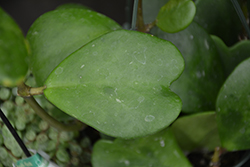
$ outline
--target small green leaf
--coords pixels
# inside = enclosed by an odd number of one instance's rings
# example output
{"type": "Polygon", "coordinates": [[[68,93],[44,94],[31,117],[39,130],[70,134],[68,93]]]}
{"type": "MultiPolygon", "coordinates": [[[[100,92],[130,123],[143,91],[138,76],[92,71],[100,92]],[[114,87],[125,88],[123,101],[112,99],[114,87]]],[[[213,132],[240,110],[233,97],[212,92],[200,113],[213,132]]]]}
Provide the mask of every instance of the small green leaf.
{"type": "Polygon", "coordinates": [[[41,86],[45,83],[44,82],[53,69],[63,60],[69,55],[78,49],[82,46],[96,38],[106,33],[121,28],[117,23],[105,16],[99,13],[90,10],[71,8],[72,9],[56,10],[46,13],[37,19],[33,24],[28,32],[27,37],[30,43],[31,47],[32,55],[30,58],[30,67],[36,79],[38,85],[41,86]]]}
{"type": "Polygon", "coordinates": [[[220,54],[220,55],[225,73],[226,75],[226,77],[228,77],[237,65],[244,60],[249,57],[250,57],[250,42],[249,40],[245,40],[241,41],[230,47],[227,47],[225,44],[219,37],[211,35],[211,36],[215,43],[220,54]]]}
{"type": "Polygon", "coordinates": [[[197,23],[193,22],[191,25],[184,30],[173,34],[164,32],[157,28],[151,31],[155,35],[161,38],[171,41],[181,52],[185,60],[185,69],[183,73],[180,78],[171,85],[171,89],[182,99],[183,105],[182,111],[187,113],[203,111],[208,111],[215,110],[215,104],[216,98],[220,88],[224,81],[224,77],[223,70],[219,55],[215,45],[209,34],[201,27],[197,23]]]}
{"type": "Polygon", "coordinates": [[[212,34],[220,37],[229,47],[238,41],[238,36],[242,30],[242,25],[238,16],[230,0],[196,0],[195,2],[197,10],[195,15],[194,20],[195,21],[200,25],[210,34],[212,34]]]}
{"type": "Polygon", "coordinates": [[[192,166],[185,156],[182,152],[177,143],[171,130],[167,129],[160,132],[156,134],[142,138],[140,138],[133,140],[128,140],[116,139],[114,142],[106,140],[99,140],[94,146],[92,160],[93,167],[125,167],[129,166],[134,167],[148,167],[152,166],[159,167],[190,167],[192,166]]]}
{"type": "Polygon", "coordinates": [[[6,86],[9,87],[13,87],[17,85],[22,81],[26,74],[28,69],[26,58],[28,55],[28,53],[26,45],[27,44],[22,33],[20,29],[13,19],[2,9],[0,7],[0,85],[6,86]]]}
{"type": "Polygon", "coordinates": [[[177,48],[169,42],[150,35],[133,31],[119,30],[108,33],[89,43],[74,53],[62,62],[51,74],[48,78],[45,83],[47,87],[44,92],[46,97],[50,101],[63,111],[75,117],[85,123],[110,136],[129,138],[150,134],[160,130],[166,127],[176,119],[181,109],[181,102],[178,96],[169,90],[170,83],[179,77],[184,67],[184,60],[177,48]]]}
{"type": "Polygon", "coordinates": [[[220,146],[220,142],[219,135],[217,127],[216,118],[215,112],[207,112],[203,113],[193,114],[191,115],[178,118],[174,123],[173,122],[172,128],[178,143],[183,150],[188,151],[192,151],[200,149],[210,150],[211,151],[215,149],[213,148],[220,146]]]}
{"type": "Polygon", "coordinates": [[[154,21],[155,21],[160,9],[161,9],[161,7],[165,5],[169,0],[154,0],[152,4],[152,0],[144,0],[142,1],[143,3],[142,2],[143,16],[144,22],[145,24],[152,23],[154,21]]]}
{"type": "Polygon", "coordinates": [[[250,63],[250,57],[237,66],[235,69],[225,82],[219,93],[216,104],[217,118],[218,127],[221,140],[222,146],[223,147],[231,151],[236,150],[242,150],[250,148],[250,138],[248,137],[250,134],[250,130],[249,126],[250,118],[250,75],[249,71],[250,63]]]}
{"type": "Polygon", "coordinates": [[[161,8],[157,17],[157,26],[166,32],[173,33],[180,31],[186,28],[192,21],[195,15],[196,9],[194,2],[191,0],[170,0],[161,8]]]}

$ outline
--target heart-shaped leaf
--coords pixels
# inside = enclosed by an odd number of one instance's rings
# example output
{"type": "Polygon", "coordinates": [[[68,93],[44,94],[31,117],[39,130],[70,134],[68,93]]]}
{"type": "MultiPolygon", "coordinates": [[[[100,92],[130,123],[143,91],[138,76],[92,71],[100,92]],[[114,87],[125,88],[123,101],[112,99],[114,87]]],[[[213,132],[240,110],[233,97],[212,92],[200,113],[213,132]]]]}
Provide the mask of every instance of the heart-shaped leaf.
{"type": "Polygon", "coordinates": [[[178,118],[173,124],[172,126],[171,126],[176,138],[179,145],[182,149],[187,151],[191,151],[199,149],[203,149],[212,151],[215,147],[220,146],[220,142],[219,135],[217,127],[216,118],[215,112],[204,112],[206,113],[193,114],[191,115],[178,118]]]}
{"type": "Polygon", "coordinates": [[[146,137],[133,140],[128,140],[116,139],[114,142],[106,140],[99,140],[94,146],[92,157],[92,161],[93,167],[125,167],[129,166],[134,167],[153,167],[151,166],[160,167],[190,167],[192,166],[185,156],[182,152],[177,143],[171,130],[167,129],[151,136],[146,137]]]}
{"type": "Polygon", "coordinates": [[[181,109],[181,102],[178,96],[169,90],[169,86],[171,82],[179,77],[184,67],[184,61],[179,51],[173,44],[169,42],[150,35],[134,31],[118,30],[107,34],[89,43],[63,61],[51,74],[46,81],[47,88],[44,92],[47,98],[60,109],[102,132],[111,136],[129,138],[150,134],[160,130],[166,127],[176,119],[181,109]]]}
{"type": "Polygon", "coordinates": [[[82,46],[96,38],[106,33],[121,28],[117,23],[105,16],[96,12],[89,10],[73,8],[72,9],[56,10],[46,13],[40,17],[35,21],[31,27],[28,32],[27,37],[31,45],[32,55],[30,58],[30,67],[36,79],[38,85],[43,85],[45,80],[53,69],[63,60],[69,55],[78,49],[82,46]]]}
{"type": "Polygon", "coordinates": [[[155,21],[160,9],[161,9],[161,7],[165,5],[169,0],[154,0],[152,4],[152,0],[142,0],[143,4],[142,2],[143,15],[144,23],[147,24],[152,22],[155,21]]]}
{"type": "Polygon", "coordinates": [[[194,19],[195,21],[205,28],[208,33],[211,34],[218,36],[223,39],[223,40],[228,46],[232,45],[238,41],[238,36],[240,33],[242,29],[242,25],[238,16],[230,0],[197,0],[195,2],[197,10],[194,19]]]}
{"type": "Polygon", "coordinates": [[[216,98],[220,88],[223,83],[224,79],[223,71],[221,63],[220,58],[215,45],[213,41],[204,29],[194,22],[188,27],[184,30],[177,33],[172,34],[164,32],[159,29],[155,28],[152,33],[161,38],[171,41],[181,52],[185,60],[185,69],[183,73],[180,78],[171,85],[171,89],[182,98],[183,105],[182,112],[193,112],[215,110],[215,104],[216,98]]]}
{"type": "Polygon", "coordinates": [[[250,134],[250,130],[249,126],[250,118],[250,75],[249,71],[250,63],[250,57],[237,66],[235,69],[225,82],[219,93],[216,104],[217,118],[218,127],[222,145],[225,148],[232,151],[237,150],[250,149],[250,138],[248,137],[250,134]]]}
{"type": "Polygon", "coordinates": [[[191,0],[169,0],[160,10],[157,17],[157,26],[166,32],[173,33],[180,31],[186,28],[192,21],[195,15],[196,9],[194,2],[191,0]]]}
{"type": "Polygon", "coordinates": [[[28,68],[26,60],[28,53],[25,40],[23,35],[20,29],[13,19],[2,9],[0,7],[0,85],[11,87],[17,86],[23,79],[27,72],[28,68]]]}
{"type": "Polygon", "coordinates": [[[215,43],[220,54],[220,55],[224,69],[227,78],[227,76],[229,76],[236,66],[241,62],[247,58],[250,57],[250,41],[248,40],[244,40],[237,43],[231,47],[227,47],[225,44],[219,37],[211,35],[213,36],[211,36],[215,43]]]}

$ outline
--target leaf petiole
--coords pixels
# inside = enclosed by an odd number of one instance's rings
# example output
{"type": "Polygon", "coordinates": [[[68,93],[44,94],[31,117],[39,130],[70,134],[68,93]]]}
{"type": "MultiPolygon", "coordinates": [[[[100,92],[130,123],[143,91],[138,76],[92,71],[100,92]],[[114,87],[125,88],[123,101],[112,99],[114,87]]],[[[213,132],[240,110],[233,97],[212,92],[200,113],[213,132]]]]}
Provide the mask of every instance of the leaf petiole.
{"type": "Polygon", "coordinates": [[[38,87],[36,88],[30,87],[24,83],[20,83],[22,84],[18,85],[18,95],[22,97],[30,97],[30,96],[43,94],[44,89],[46,89],[46,86],[38,87]]]}
{"type": "Polygon", "coordinates": [[[36,101],[33,96],[29,96],[31,97],[24,97],[25,101],[29,104],[39,117],[40,117],[45,121],[49,123],[49,125],[50,125],[60,131],[77,131],[81,130],[87,126],[78,120],[76,123],[69,125],[62,123],[58,121],[47,113],[36,101]]]}
{"type": "Polygon", "coordinates": [[[43,90],[46,89],[46,86],[35,88],[30,87],[28,86],[24,83],[23,83],[18,86],[18,95],[24,98],[27,103],[29,104],[39,117],[40,117],[45,121],[49,123],[49,125],[50,125],[60,131],[78,131],[83,129],[86,125],[79,121],[78,120],[75,124],[67,125],[62,123],[58,121],[47,113],[36,101],[33,96],[34,95],[36,95],[43,94],[43,90]]]}

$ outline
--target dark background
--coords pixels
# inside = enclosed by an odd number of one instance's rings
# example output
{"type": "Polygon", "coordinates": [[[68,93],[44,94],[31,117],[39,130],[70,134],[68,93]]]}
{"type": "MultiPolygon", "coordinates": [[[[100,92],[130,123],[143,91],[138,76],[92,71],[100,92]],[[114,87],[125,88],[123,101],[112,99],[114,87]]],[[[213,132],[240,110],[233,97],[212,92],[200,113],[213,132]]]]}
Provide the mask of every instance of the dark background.
{"type": "Polygon", "coordinates": [[[0,0],[0,6],[16,21],[23,31],[25,35],[32,24],[38,17],[44,13],[54,9],[58,6],[67,3],[76,3],[84,5],[89,7],[96,11],[105,15],[111,18],[117,22],[121,25],[127,21],[131,20],[130,19],[129,17],[131,5],[132,0],[0,0]],[[129,8],[127,7],[130,6],[129,8]]]}

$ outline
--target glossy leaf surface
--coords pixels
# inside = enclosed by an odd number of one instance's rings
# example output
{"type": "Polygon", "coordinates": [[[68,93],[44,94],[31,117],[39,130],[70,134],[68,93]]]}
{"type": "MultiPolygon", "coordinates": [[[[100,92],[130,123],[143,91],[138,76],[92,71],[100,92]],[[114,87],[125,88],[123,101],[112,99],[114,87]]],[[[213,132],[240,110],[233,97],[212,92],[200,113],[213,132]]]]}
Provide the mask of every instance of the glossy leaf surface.
{"type": "Polygon", "coordinates": [[[249,71],[250,63],[250,57],[237,66],[230,76],[228,78],[221,89],[217,99],[216,107],[217,115],[217,120],[219,132],[221,140],[222,146],[223,147],[231,151],[236,150],[242,150],[250,148],[250,138],[248,137],[250,134],[250,130],[249,126],[250,118],[250,75],[249,71]]]}
{"type": "Polygon", "coordinates": [[[17,85],[18,83],[22,81],[27,72],[28,68],[26,60],[28,53],[24,37],[20,29],[13,19],[2,9],[0,7],[0,85],[1,85],[9,87],[13,87],[17,85]]]}
{"type": "Polygon", "coordinates": [[[67,113],[102,132],[111,136],[129,138],[150,134],[160,130],[166,127],[176,119],[181,109],[181,102],[178,96],[169,90],[169,86],[171,82],[179,77],[184,67],[184,61],[180,53],[175,46],[169,42],[150,35],[133,31],[119,30],[107,34],[89,43],[63,61],[51,74],[46,81],[47,88],[44,93],[48,100],[67,113]]]}
{"type": "Polygon", "coordinates": [[[171,89],[177,94],[179,95],[182,100],[183,104],[182,112],[193,112],[215,110],[215,103],[217,95],[222,84],[224,80],[223,69],[221,63],[220,58],[215,45],[213,41],[207,33],[197,24],[194,21],[189,27],[184,30],[177,33],[172,34],[164,32],[156,28],[151,32],[155,35],[161,38],[171,41],[181,52],[185,60],[185,69],[183,73],[180,78],[171,85],[171,89]]]}
{"type": "Polygon", "coordinates": [[[166,32],[173,33],[180,31],[186,28],[192,21],[195,15],[196,9],[194,2],[191,0],[171,0],[167,2],[160,10],[157,17],[157,26],[166,32]]]}
{"type": "Polygon", "coordinates": [[[99,140],[94,146],[92,160],[93,167],[143,167],[150,167],[154,166],[159,167],[190,167],[192,166],[186,158],[179,147],[176,141],[172,132],[168,129],[156,134],[142,138],[137,139],[133,140],[128,140],[116,139],[114,142],[106,140],[99,140]]]}
{"type": "Polygon", "coordinates": [[[193,114],[191,115],[178,118],[172,125],[172,129],[175,135],[177,141],[179,145],[182,149],[187,151],[202,150],[208,150],[213,151],[215,147],[216,147],[220,146],[220,142],[218,130],[217,125],[215,112],[204,112],[206,113],[193,114]]]}
{"type": "Polygon", "coordinates": [[[238,36],[240,33],[242,29],[242,25],[236,12],[231,1],[227,0],[196,0],[195,2],[197,10],[196,13],[194,20],[198,23],[203,27],[205,28],[208,33],[218,36],[229,46],[230,46],[237,42],[238,40],[238,36]]]}
{"type": "Polygon", "coordinates": [[[72,9],[56,10],[46,13],[37,19],[33,24],[28,32],[27,37],[31,45],[32,55],[30,58],[30,66],[33,73],[39,86],[43,85],[45,80],[53,69],[63,60],[70,54],[78,49],[82,46],[94,39],[106,33],[121,28],[117,23],[105,16],[96,12],[90,10],[78,9],[74,8],[72,9]]]}
{"type": "Polygon", "coordinates": [[[250,42],[249,40],[245,40],[241,41],[230,47],[227,47],[225,44],[219,37],[211,35],[213,36],[211,36],[215,43],[220,54],[223,66],[226,76],[229,76],[236,66],[241,62],[247,58],[250,57],[250,42]]]}

